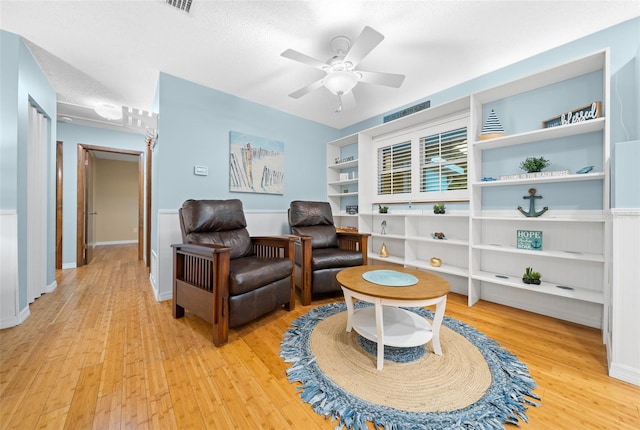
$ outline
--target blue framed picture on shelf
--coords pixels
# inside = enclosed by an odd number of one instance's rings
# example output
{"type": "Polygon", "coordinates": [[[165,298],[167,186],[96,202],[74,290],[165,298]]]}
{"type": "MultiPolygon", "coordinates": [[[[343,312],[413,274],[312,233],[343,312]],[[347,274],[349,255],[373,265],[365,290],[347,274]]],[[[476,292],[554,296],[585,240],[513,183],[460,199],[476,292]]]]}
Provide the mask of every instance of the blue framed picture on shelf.
{"type": "Polygon", "coordinates": [[[516,244],[518,249],[535,250],[541,251],[543,248],[542,243],[543,235],[543,231],[525,230],[517,230],[516,244]]]}

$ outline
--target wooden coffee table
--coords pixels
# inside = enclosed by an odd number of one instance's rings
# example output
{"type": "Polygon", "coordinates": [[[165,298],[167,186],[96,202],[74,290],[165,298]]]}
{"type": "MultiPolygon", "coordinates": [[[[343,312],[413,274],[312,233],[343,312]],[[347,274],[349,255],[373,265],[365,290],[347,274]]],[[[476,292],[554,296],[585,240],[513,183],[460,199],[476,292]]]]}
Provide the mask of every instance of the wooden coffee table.
{"type": "Polygon", "coordinates": [[[445,311],[447,294],[450,290],[448,282],[439,276],[428,272],[393,266],[374,266],[361,266],[344,269],[337,274],[337,280],[341,284],[347,307],[347,324],[346,331],[350,332],[352,328],[365,338],[377,343],[377,369],[382,371],[384,358],[384,345],[399,347],[410,347],[422,345],[432,340],[434,354],[442,355],[439,339],[439,332],[445,311]],[[372,270],[391,270],[415,276],[419,280],[414,286],[383,286],[365,280],[362,275],[372,270]],[[418,314],[399,308],[402,307],[419,307],[428,306],[436,304],[436,311],[432,324],[418,314]],[[374,306],[354,310],[353,299],[357,299],[375,304],[374,306]]]}

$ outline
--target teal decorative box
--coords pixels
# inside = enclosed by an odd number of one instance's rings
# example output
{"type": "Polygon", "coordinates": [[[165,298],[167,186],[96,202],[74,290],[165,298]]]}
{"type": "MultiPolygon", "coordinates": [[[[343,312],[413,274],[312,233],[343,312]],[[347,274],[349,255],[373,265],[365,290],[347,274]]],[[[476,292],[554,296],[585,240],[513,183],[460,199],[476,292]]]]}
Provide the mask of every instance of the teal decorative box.
{"type": "Polygon", "coordinates": [[[518,250],[519,249],[536,250],[541,251],[543,248],[543,231],[525,230],[517,230],[517,236],[516,241],[518,250]]]}

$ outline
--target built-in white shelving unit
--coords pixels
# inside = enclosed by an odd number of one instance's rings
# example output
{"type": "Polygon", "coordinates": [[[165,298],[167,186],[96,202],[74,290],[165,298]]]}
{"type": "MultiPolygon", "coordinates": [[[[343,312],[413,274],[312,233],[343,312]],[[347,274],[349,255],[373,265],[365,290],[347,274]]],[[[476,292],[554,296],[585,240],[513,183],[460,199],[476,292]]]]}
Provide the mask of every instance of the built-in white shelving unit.
{"type": "Polygon", "coordinates": [[[450,279],[462,280],[470,307],[481,299],[493,301],[603,329],[603,337],[607,332],[610,295],[609,156],[609,52],[605,50],[595,53],[372,128],[330,143],[327,148],[328,198],[340,225],[357,225],[360,231],[371,233],[369,259],[374,263],[385,262],[437,272],[450,279]],[[388,214],[377,214],[376,179],[377,158],[371,144],[375,139],[421,126],[465,111],[469,114],[467,175],[469,194],[468,209],[437,215],[424,210],[394,212],[393,203],[388,214]],[[601,117],[573,124],[544,128],[542,121],[596,102],[600,102],[601,117]],[[517,166],[528,156],[543,156],[551,161],[550,171],[566,171],[556,176],[501,178],[523,173],[517,166]],[[483,122],[493,108],[506,129],[506,136],[487,140],[479,140],[483,122]],[[517,246],[517,230],[542,231],[541,249],[522,249],[517,246]],[[529,210],[528,191],[536,188],[536,208],[550,207],[541,217],[526,217],[516,210],[517,205],[529,210]],[[526,267],[531,267],[542,274],[542,285],[524,284],[521,278],[526,267]],[[359,205],[359,214],[350,218],[345,213],[346,204],[359,205]],[[335,160],[350,151],[356,156],[352,162],[335,164],[335,160]],[[339,180],[339,174],[351,169],[357,169],[355,176],[339,180]],[[430,259],[437,256],[444,262],[439,268],[431,266],[430,259]],[[379,257],[378,252],[384,242],[390,257],[379,257]],[[594,168],[584,175],[576,172],[590,164],[594,168]],[[431,237],[436,232],[445,233],[444,240],[431,237]]]}
{"type": "Polygon", "coordinates": [[[327,147],[327,197],[332,209],[334,221],[338,227],[358,227],[358,218],[357,213],[353,214],[347,213],[347,206],[357,206],[359,194],[359,168],[357,135],[352,135],[329,143],[327,147]]]}
{"type": "Polygon", "coordinates": [[[589,325],[606,329],[609,253],[608,215],[609,209],[609,128],[607,115],[609,103],[608,51],[601,52],[471,95],[471,115],[469,165],[470,190],[469,305],[485,298],[589,325]],[[509,173],[505,168],[517,166],[514,154],[545,157],[553,163],[547,170],[569,170],[566,175],[489,181],[482,181],[487,177],[496,178],[509,173]],[[602,113],[598,119],[543,129],[541,122],[552,116],[547,112],[566,112],[599,101],[602,113]],[[488,140],[479,140],[482,122],[493,108],[502,122],[517,128],[505,136],[488,140]],[[517,230],[542,231],[542,248],[538,250],[519,249],[516,245],[517,230]],[[521,205],[525,211],[529,211],[528,191],[531,187],[537,190],[536,211],[548,205],[549,211],[539,217],[526,217],[514,211],[515,205],[521,205]],[[542,285],[524,284],[521,279],[526,266],[542,274],[542,285]],[[539,115],[534,121],[520,120],[522,113],[519,108],[531,104],[525,115],[539,115]],[[587,165],[594,165],[593,170],[585,174],[575,173],[587,165]],[[563,94],[562,99],[550,97],[556,90],[563,94]]]}

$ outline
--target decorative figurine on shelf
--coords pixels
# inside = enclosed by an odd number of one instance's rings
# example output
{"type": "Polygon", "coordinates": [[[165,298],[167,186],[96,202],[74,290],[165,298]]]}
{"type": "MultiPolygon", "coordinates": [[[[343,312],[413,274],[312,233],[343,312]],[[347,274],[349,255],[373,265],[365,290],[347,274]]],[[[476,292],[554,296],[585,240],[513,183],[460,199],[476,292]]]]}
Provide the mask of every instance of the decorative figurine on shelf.
{"type": "Polygon", "coordinates": [[[439,267],[442,265],[442,261],[441,259],[436,257],[432,257],[430,260],[430,265],[434,267],[439,267]]]}
{"type": "Polygon", "coordinates": [[[587,166],[585,167],[580,169],[575,172],[578,174],[585,174],[590,172],[593,170],[594,166],[587,166]]]}
{"type": "Polygon", "coordinates": [[[501,124],[494,110],[492,109],[487,119],[482,128],[481,133],[479,137],[480,140],[486,140],[494,138],[501,137],[505,135],[504,129],[501,124]]]}
{"type": "Polygon", "coordinates": [[[537,217],[541,215],[546,212],[549,208],[545,206],[542,211],[536,212],[535,209],[535,199],[541,199],[544,197],[535,195],[536,189],[531,187],[528,191],[530,196],[523,196],[523,199],[530,199],[530,205],[529,212],[524,211],[521,206],[516,207],[521,213],[527,217],[537,217]]]}
{"type": "Polygon", "coordinates": [[[445,214],[446,208],[445,204],[441,203],[439,204],[434,204],[433,206],[433,210],[434,214],[445,214]]]}
{"type": "Polygon", "coordinates": [[[379,251],[379,256],[385,258],[389,256],[389,253],[385,243],[383,243],[379,251]]]}
{"type": "Polygon", "coordinates": [[[524,274],[523,275],[522,279],[525,284],[531,284],[540,285],[541,283],[541,274],[538,272],[534,272],[532,268],[533,267],[527,267],[524,274]]]}
{"type": "Polygon", "coordinates": [[[379,213],[384,214],[388,213],[388,206],[384,206],[378,205],[378,209],[379,213]]]}
{"type": "Polygon", "coordinates": [[[551,164],[551,162],[543,157],[535,158],[537,157],[527,157],[524,161],[520,163],[519,168],[529,173],[540,172],[551,164]]]}
{"type": "Polygon", "coordinates": [[[446,239],[444,233],[440,232],[436,232],[432,234],[432,237],[435,239],[443,240],[446,239]]]}
{"type": "Polygon", "coordinates": [[[387,224],[386,220],[383,220],[381,223],[381,234],[384,235],[386,234],[386,230],[387,224]]]}

